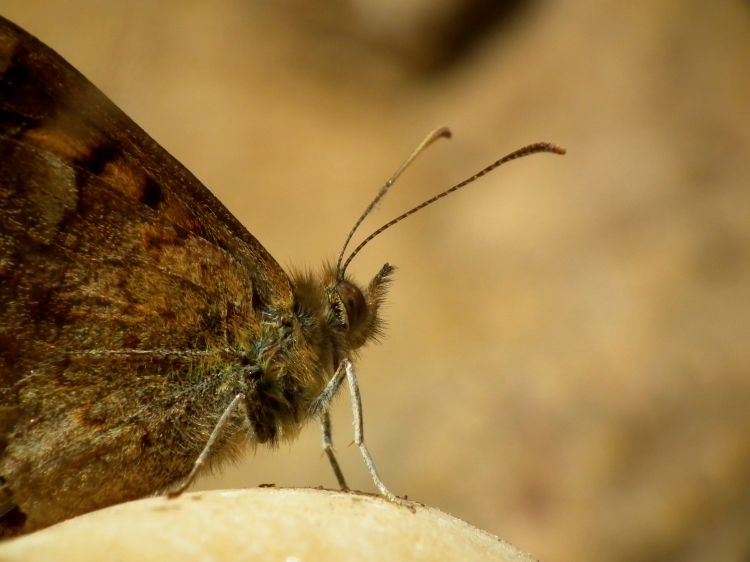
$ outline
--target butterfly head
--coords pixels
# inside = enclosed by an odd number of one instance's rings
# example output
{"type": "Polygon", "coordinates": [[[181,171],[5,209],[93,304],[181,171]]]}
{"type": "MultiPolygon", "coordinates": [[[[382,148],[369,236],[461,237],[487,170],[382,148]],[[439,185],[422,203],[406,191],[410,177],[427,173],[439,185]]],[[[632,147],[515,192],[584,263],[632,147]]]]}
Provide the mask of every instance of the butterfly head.
{"type": "Polygon", "coordinates": [[[347,276],[342,276],[335,267],[326,266],[321,277],[308,274],[293,275],[293,285],[295,289],[296,311],[308,340],[322,353],[321,362],[329,365],[335,369],[341,359],[352,356],[356,351],[369,341],[375,341],[382,332],[383,324],[380,314],[380,309],[385,297],[394,269],[390,264],[385,264],[365,289],[347,276]]]}

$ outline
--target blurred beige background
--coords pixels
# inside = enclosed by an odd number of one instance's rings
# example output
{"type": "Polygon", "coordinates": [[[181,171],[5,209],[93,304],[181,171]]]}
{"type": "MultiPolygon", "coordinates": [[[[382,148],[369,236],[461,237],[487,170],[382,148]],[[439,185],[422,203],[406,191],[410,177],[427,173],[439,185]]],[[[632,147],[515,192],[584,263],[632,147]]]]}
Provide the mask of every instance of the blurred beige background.
{"type": "MultiPolygon", "coordinates": [[[[545,561],[741,561],[750,555],[750,4],[738,1],[532,2],[355,0],[255,2],[125,2],[0,0],[0,11],[60,52],[211,188],[284,266],[313,267],[335,256],[351,224],[381,184],[429,129],[450,124],[456,138],[437,145],[419,160],[363,229],[362,234],[520,145],[541,139],[567,146],[567,157],[539,156],[515,162],[383,235],[354,262],[350,272],[365,283],[386,260],[400,266],[386,312],[390,327],[383,343],[365,351],[359,364],[368,442],[385,481],[395,492],[445,510],[510,541],[545,561]]],[[[203,488],[259,485],[335,487],[335,480],[320,450],[318,426],[310,425],[295,444],[249,452],[244,462],[198,484],[203,488]]],[[[373,489],[351,438],[349,400],[342,395],[335,406],[334,433],[345,472],[354,488],[373,489]]]]}

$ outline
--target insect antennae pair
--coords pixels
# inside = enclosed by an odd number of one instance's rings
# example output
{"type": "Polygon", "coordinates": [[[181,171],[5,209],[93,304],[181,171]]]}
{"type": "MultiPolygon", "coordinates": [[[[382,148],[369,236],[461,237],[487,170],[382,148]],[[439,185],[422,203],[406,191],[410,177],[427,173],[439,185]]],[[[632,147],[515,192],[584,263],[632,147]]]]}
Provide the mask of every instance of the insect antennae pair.
{"type": "Polygon", "coordinates": [[[384,224],[369,235],[344,259],[345,252],[352,238],[364,220],[387,193],[403,173],[424,150],[437,140],[443,138],[449,139],[453,135],[448,127],[439,127],[428,134],[385,183],[357,220],[347,236],[338,258],[336,268],[338,280],[343,280],[348,266],[357,254],[373,239],[383,232],[409,216],[419,211],[446,196],[467,186],[500,166],[513,160],[539,153],[550,153],[562,155],[566,153],[565,149],[553,143],[545,142],[532,143],[503,156],[471,176],[419,204],[384,224]]]}

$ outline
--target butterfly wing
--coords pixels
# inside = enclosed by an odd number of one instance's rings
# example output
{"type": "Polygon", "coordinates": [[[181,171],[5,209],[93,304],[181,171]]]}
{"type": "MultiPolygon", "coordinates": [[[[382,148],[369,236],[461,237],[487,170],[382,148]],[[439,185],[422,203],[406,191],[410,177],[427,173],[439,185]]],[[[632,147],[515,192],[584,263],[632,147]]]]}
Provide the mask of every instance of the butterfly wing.
{"type": "Polygon", "coordinates": [[[242,347],[258,335],[262,312],[290,310],[293,295],[288,277],[268,252],[195,177],[177,162],[59,55],[13,24],[0,18],[0,477],[0,534],[31,530],[95,508],[156,492],[185,475],[232,394],[233,366],[242,361],[242,347]]]}

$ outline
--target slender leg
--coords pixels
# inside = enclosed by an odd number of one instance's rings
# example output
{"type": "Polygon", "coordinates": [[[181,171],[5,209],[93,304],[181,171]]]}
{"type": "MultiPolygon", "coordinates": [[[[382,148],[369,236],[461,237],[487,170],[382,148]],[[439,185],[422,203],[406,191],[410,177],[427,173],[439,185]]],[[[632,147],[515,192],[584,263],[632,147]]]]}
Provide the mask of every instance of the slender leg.
{"type": "Polygon", "coordinates": [[[195,479],[198,473],[210,454],[217,440],[221,434],[229,420],[230,416],[241,401],[245,398],[245,394],[239,393],[233,399],[223,412],[216,424],[203,449],[193,465],[191,471],[185,479],[173,489],[167,492],[168,498],[173,498],[182,494],[195,479]]]}
{"type": "Polygon", "coordinates": [[[345,491],[349,490],[342,471],[334,453],[331,431],[331,425],[329,413],[326,409],[321,416],[321,424],[323,439],[323,448],[328,458],[337,479],[340,488],[345,491]]]}
{"type": "Polygon", "coordinates": [[[337,369],[334,375],[326,385],[320,394],[315,400],[311,406],[309,412],[312,417],[328,411],[329,406],[333,398],[338,391],[346,375],[346,371],[342,362],[337,369]]]}
{"type": "Polygon", "coordinates": [[[328,409],[333,398],[342,384],[346,374],[343,364],[340,364],[334,375],[314,402],[310,408],[310,415],[316,415],[320,417],[323,441],[323,449],[327,456],[337,479],[339,485],[342,490],[349,490],[348,486],[335,456],[331,434],[331,424],[328,409]]]}
{"type": "Polygon", "coordinates": [[[356,375],[352,364],[347,358],[342,361],[344,366],[351,397],[354,429],[354,442],[358,447],[374,483],[384,497],[395,504],[406,505],[413,509],[408,502],[397,497],[387,488],[380,478],[375,467],[372,457],[364,441],[363,422],[361,398],[356,375]]]}

